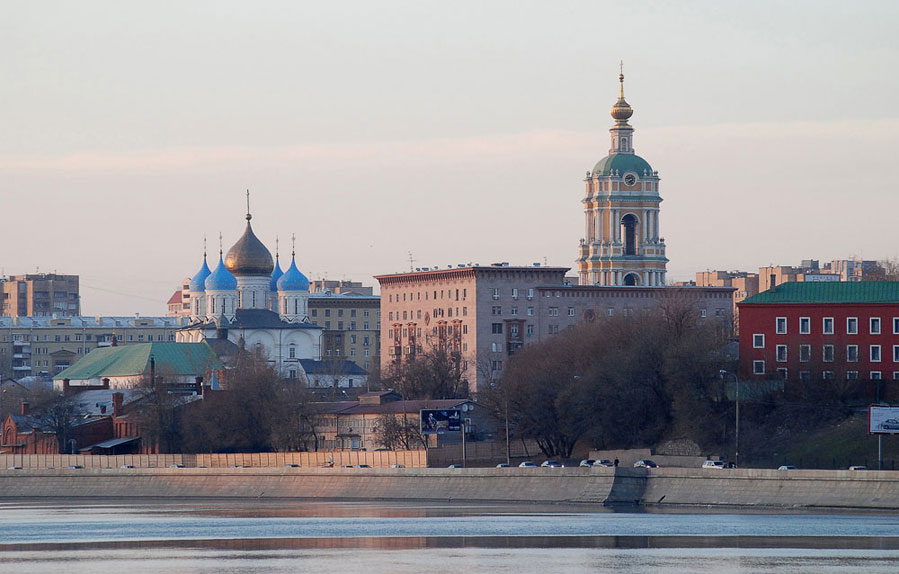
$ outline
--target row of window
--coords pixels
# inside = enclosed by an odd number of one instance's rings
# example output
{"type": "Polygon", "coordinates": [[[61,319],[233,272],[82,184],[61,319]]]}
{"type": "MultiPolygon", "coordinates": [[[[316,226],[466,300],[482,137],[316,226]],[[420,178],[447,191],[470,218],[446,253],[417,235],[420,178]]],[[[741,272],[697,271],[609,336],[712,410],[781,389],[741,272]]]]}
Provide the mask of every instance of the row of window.
{"type": "MultiPolygon", "coordinates": [[[[341,351],[340,347],[335,349],[326,349],[326,356],[334,356],[341,356],[341,351]]],[[[349,356],[355,357],[357,354],[355,348],[351,348],[349,352],[349,356]]],[[[370,349],[363,349],[363,357],[370,357],[370,349]]],[[[366,370],[368,367],[368,362],[365,365],[366,370]]]]}
{"type": "MultiPolygon", "coordinates": [[[[846,345],[845,362],[858,362],[859,358],[859,345],[846,345]]],[[[881,345],[868,345],[868,354],[870,362],[881,362],[882,358],[881,345]]],[[[808,344],[798,345],[800,362],[807,362],[811,361],[812,353],[812,346],[808,344]]],[[[777,362],[788,362],[788,345],[775,345],[775,358],[777,362]]],[[[835,358],[835,345],[822,345],[822,360],[825,362],[834,362],[835,358]]],[[[893,345],[893,362],[899,362],[899,345],[893,345]]]]}
{"type": "MultiPolygon", "coordinates": [[[[353,321],[349,323],[348,330],[352,331],[357,330],[357,323],[353,321]]],[[[337,330],[344,330],[345,323],[342,321],[337,321],[337,330]]],[[[363,322],[362,330],[370,330],[370,322],[363,322]]],[[[331,329],[331,321],[326,320],[323,325],[325,329],[331,329]]],[[[312,321],[313,325],[319,326],[318,321],[312,321]]],[[[377,323],[376,331],[380,329],[380,323],[377,323]]]]}
{"type": "MultiPolygon", "coordinates": [[[[439,298],[442,299],[446,298],[458,301],[467,299],[467,289],[448,289],[439,291],[439,298]]],[[[422,300],[422,292],[418,291],[413,296],[413,293],[389,294],[388,299],[390,303],[396,302],[422,300]]],[[[430,295],[430,291],[424,291],[424,300],[429,300],[430,295]]],[[[434,290],[431,299],[438,300],[438,291],[434,290]]]]}
{"type": "MultiPolygon", "coordinates": [[[[418,320],[422,320],[422,310],[414,311],[402,311],[402,315],[398,310],[396,313],[390,311],[387,318],[391,321],[396,320],[408,320],[413,319],[418,320]]],[[[434,308],[432,311],[432,317],[436,318],[443,317],[453,317],[454,315],[452,307],[447,307],[445,312],[443,308],[434,308]]],[[[455,316],[467,316],[467,307],[462,307],[460,312],[460,307],[455,307],[455,316]]]]}
{"type": "MultiPolygon", "coordinates": [[[[311,316],[315,317],[319,315],[318,314],[319,309],[315,308],[310,309],[311,316]]],[[[353,318],[357,317],[357,309],[351,309],[349,315],[352,319],[353,318]]],[[[324,313],[322,314],[326,317],[331,317],[331,309],[323,309],[324,313]]],[[[337,317],[344,317],[344,309],[337,309],[337,317]]],[[[368,310],[363,310],[362,317],[370,317],[370,311],[368,310]]],[[[380,316],[380,311],[378,311],[378,316],[380,316]]]]}
{"type": "MultiPolygon", "coordinates": [[[[758,375],[763,375],[767,374],[765,360],[755,360],[753,363],[753,374],[758,375]]],[[[880,380],[884,377],[882,371],[868,371],[868,378],[871,380],[880,380]]],[[[856,380],[860,378],[858,370],[848,370],[846,373],[846,380],[856,380]]],[[[835,372],[831,370],[825,370],[821,372],[823,380],[833,380],[835,377],[835,372]]],[[[799,379],[804,381],[811,380],[811,371],[802,369],[799,373],[799,379]]],[[[788,377],[788,368],[780,367],[775,371],[785,379],[788,377]]],[[[899,371],[892,371],[892,378],[899,381],[899,371]]]]}
{"type": "MultiPolygon", "coordinates": [[[[882,330],[882,322],[880,317],[869,317],[868,334],[875,335],[881,334],[882,330]]],[[[812,322],[810,317],[800,317],[798,321],[799,334],[811,334],[812,322]]],[[[857,317],[846,317],[846,334],[858,334],[859,325],[859,321],[857,317]]],[[[777,317],[775,320],[775,330],[777,334],[788,334],[788,321],[787,317],[777,317]]],[[[822,320],[822,334],[829,335],[834,334],[834,330],[835,322],[833,317],[824,317],[822,320]]],[[[893,334],[899,334],[899,317],[893,317],[893,334]]]]}
{"type": "MultiPolygon", "coordinates": [[[[501,295],[501,288],[493,288],[492,293],[492,298],[496,300],[500,299],[501,295]]],[[[519,294],[520,292],[519,288],[511,288],[511,299],[518,300],[520,296],[519,294]]],[[[534,297],[534,288],[527,288],[527,300],[532,300],[534,297]]]]}

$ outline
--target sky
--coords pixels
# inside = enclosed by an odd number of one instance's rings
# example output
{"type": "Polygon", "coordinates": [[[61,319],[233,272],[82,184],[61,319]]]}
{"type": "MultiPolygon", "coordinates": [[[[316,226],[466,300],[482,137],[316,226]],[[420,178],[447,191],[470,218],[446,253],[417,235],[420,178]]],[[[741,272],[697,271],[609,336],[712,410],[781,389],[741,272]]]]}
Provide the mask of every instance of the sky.
{"type": "Polygon", "coordinates": [[[899,158],[899,2],[692,2],[383,1],[375,2],[128,2],[6,2],[0,29],[0,273],[53,272],[80,274],[83,315],[164,315],[168,298],[201,265],[204,235],[214,267],[221,233],[225,252],[243,233],[246,189],[250,189],[254,231],[273,250],[278,236],[282,262],[288,262],[294,233],[298,266],[310,278],[348,279],[378,285],[371,277],[416,267],[501,262],[574,266],[583,227],[584,173],[609,151],[610,108],[617,98],[619,61],[624,61],[626,99],[634,107],[635,148],[661,175],[661,234],[667,242],[668,280],[692,279],[696,271],[796,264],[802,259],[891,258],[899,255],[895,224],[899,201],[894,164],[899,158]]]}

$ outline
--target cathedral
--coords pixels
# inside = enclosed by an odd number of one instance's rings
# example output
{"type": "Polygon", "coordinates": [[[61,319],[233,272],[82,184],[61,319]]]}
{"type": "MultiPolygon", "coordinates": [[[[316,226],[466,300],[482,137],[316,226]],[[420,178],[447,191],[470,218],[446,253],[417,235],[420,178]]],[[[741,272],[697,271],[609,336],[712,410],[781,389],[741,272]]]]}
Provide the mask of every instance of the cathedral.
{"type": "Polygon", "coordinates": [[[611,130],[611,146],[608,155],[597,162],[585,179],[586,194],[583,200],[585,215],[585,238],[580,240],[580,253],[577,261],[580,284],[604,286],[665,286],[666,270],[665,242],[659,235],[659,217],[661,198],[658,190],[659,178],[648,162],[634,153],[633,128],[628,122],[634,111],[624,98],[623,71],[619,76],[620,90],[618,99],[610,113],[615,122],[611,130]]]}
{"type": "Polygon", "coordinates": [[[233,355],[239,347],[261,352],[281,375],[288,378],[305,378],[305,373],[301,361],[320,361],[322,328],[307,321],[310,281],[298,270],[294,250],[289,268],[282,272],[277,253],[275,259],[254,233],[250,222],[252,218],[248,210],[244,234],[225,255],[221,248],[219,260],[214,270],[208,268],[205,252],[201,268],[190,280],[190,322],[177,333],[177,340],[184,342],[207,341],[219,355],[233,355]]]}

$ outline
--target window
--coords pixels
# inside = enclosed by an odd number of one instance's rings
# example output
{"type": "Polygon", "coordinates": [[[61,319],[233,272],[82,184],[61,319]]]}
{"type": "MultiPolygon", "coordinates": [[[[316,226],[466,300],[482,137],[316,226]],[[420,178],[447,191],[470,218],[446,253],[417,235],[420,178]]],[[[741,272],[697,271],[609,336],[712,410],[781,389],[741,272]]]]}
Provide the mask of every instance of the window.
{"type": "Polygon", "coordinates": [[[894,345],[893,348],[893,362],[899,362],[899,345],[894,345]]]}
{"type": "Polygon", "coordinates": [[[823,362],[834,362],[834,345],[823,345],[823,362]]]}
{"type": "Polygon", "coordinates": [[[893,320],[893,334],[899,334],[899,317],[894,317],[893,320]]]}
{"type": "Polygon", "coordinates": [[[800,317],[799,322],[799,326],[800,334],[810,334],[810,317],[800,317]]]}
{"type": "Polygon", "coordinates": [[[495,316],[496,315],[500,315],[502,314],[502,310],[501,306],[492,306],[491,310],[491,314],[495,316]]]}
{"type": "Polygon", "coordinates": [[[526,332],[528,336],[532,336],[534,333],[534,326],[530,324],[529,323],[526,327],[526,332]]]}
{"type": "Polygon", "coordinates": [[[519,298],[519,292],[518,288],[512,288],[512,298],[516,300],[519,298]]]}
{"type": "Polygon", "coordinates": [[[881,334],[881,319],[878,317],[871,317],[870,320],[870,334],[881,334]]]}
{"type": "Polygon", "coordinates": [[[325,309],[325,317],[329,317],[331,316],[330,309],[325,309]]]}
{"type": "Polygon", "coordinates": [[[355,334],[351,334],[350,337],[350,343],[352,344],[356,344],[357,342],[357,337],[355,334]]]}
{"type": "Polygon", "coordinates": [[[870,362],[881,362],[881,345],[870,345],[870,362]]]}
{"type": "Polygon", "coordinates": [[[289,350],[289,358],[294,359],[296,358],[296,349],[295,345],[290,345],[289,350]]]}
{"type": "Polygon", "coordinates": [[[811,358],[811,346],[807,344],[799,345],[799,358],[800,362],[809,362],[811,358]]]}
{"type": "Polygon", "coordinates": [[[498,288],[493,288],[492,291],[492,298],[497,301],[500,297],[500,289],[498,288]]]}
{"type": "Polygon", "coordinates": [[[551,316],[558,316],[558,307],[549,307],[548,311],[548,315],[551,316]]]}
{"type": "Polygon", "coordinates": [[[503,332],[503,324],[501,323],[493,323],[492,326],[492,333],[495,334],[502,334],[503,332]]]}
{"type": "Polygon", "coordinates": [[[893,380],[899,380],[899,371],[894,371],[893,374],[893,380]]]}
{"type": "Polygon", "coordinates": [[[847,362],[858,362],[858,345],[847,345],[846,350],[846,358],[847,362]]]}
{"type": "Polygon", "coordinates": [[[846,375],[846,379],[849,380],[857,380],[859,377],[859,372],[857,371],[847,371],[846,375]]]}
{"type": "Polygon", "coordinates": [[[765,361],[761,360],[754,360],[753,363],[753,374],[760,375],[765,374],[765,361]]]}
{"type": "Polygon", "coordinates": [[[787,345],[776,345],[776,358],[777,362],[787,362],[787,345]]]}
{"type": "Polygon", "coordinates": [[[833,380],[834,378],[834,372],[832,371],[823,371],[822,376],[823,380],[833,380]]]}
{"type": "Polygon", "coordinates": [[[787,317],[776,317],[776,334],[787,334],[787,317]]]}
{"type": "Polygon", "coordinates": [[[527,315],[529,316],[533,316],[534,314],[534,307],[530,306],[527,309],[527,315]]]}
{"type": "Polygon", "coordinates": [[[873,380],[880,380],[882,379],[882,375],[881,371],[871,371],[870,374],[870,379],[873,380]]]}
{"type": "Polygon", "coordinates": [[[804,371],[800,371],[799,373],[799,377],[800,381],[808,381],[811,379],[811,375],[810,371],[806,370],[804,371]]]}
{"type": "Polygon", "coordinates": [[[823,330],[823,334],[834,334],[834,319],[831,317],[824,317],[822,324],[823,330]]]}
{"type": "Polygon", "coordinates": [[[532,300],[534,297],[534,290],[533,288],[529,288],[527,294],[527,298],[528,300],[532,300]]]}
{"type": "Polygon", "coordinates": [[[700,316],[703,318],[707,317],[707,310],[703,308],[703,309],[700,310],[700,316]]]}
{"type": "Polygon", "coordinates": [[[574,317],[575,315],[575,309],[572,307],[568,307],[568,316],[570,317],[574,317]]]}
{"type": "Polygon", "coordinates": [[[497,343],[495,342],[491,344],[491,351],[494,352],[502,352],[503,348],[503,347],[502,343],[497,343]]]}
{"type": "Polygon", "coordinates": [[[858,334],[858,319],[855,317],[848,317],[847,319],[846,330],[847,334],[858,334]]]}
{"type": "Polygon", "coordinates": [[[518,315],[518,307],[516,306],[512,306],[510,310],[510,314],[514,316],[518,315]]]}
{"type": "Polygon", "coordinates": [[[778,374],[780,379],[786,380],[788,377],[788,369],[786,368],[778,368],[777,371],[778,374]]]}
{"type": "Polygon", "coordinates": [[[764,348],[765,344],[765,334],[753,334],[753,348],[764,348]]]}

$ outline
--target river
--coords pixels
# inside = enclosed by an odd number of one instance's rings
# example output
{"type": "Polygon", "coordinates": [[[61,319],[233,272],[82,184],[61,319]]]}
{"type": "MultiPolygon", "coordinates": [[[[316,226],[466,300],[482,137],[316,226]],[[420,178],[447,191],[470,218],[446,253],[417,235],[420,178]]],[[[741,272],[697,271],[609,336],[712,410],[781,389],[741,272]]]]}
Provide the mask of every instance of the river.
{"type": "Polygon", "coordinates": [[[202,572],[269,573],[306,571],[319,573],[348,572],[356,574],[446,572],[642,572],[806,573],[851,572],[895,574],[899,569],[899,517],[889,514],[739,513],[694,511],[651,513],[570,505],[541,505],[319,502],[222,500],[69,502],[45,501],[0,503],[0,572],[64,572],[68,574],[103,572],[202,572]]]}

